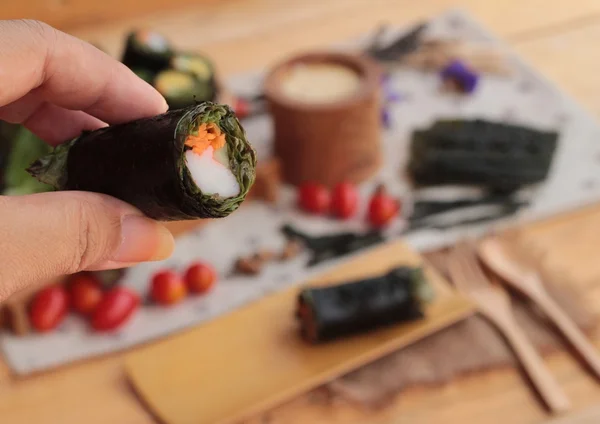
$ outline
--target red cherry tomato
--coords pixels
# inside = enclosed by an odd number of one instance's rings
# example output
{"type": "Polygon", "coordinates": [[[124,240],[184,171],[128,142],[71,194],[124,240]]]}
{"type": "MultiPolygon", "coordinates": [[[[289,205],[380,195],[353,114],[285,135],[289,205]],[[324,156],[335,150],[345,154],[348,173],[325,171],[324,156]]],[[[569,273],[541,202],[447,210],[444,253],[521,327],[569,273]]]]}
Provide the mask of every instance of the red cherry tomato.
{"type": "Polygon", "coordinates": [[[188,268],[184,276],[185,282],[189,291],[195,293],[206,293],[212,289],[216,281],[216,272],[210,265],[202,263],[195,263],[188,268]]]}
{"type": "Polygon", "coordinates": [[[381,186],[371,198],[368,209],[368,220],[372,226],[380,228],[388,225],[399,212],[400,208],[399,202],[395,199],[387,194],[381,186]]]}
{"type": "Polygon", "coordinates": [[[177,303],[183,299],[187,294],[187,288],[183,279],[176,273],[169,270],[165,270],[154,275],[151,284],[151,296],[154,301],[162,305],[172,305],[177,303]]]}
{"type": "Polygon", "coordinates": [[[348,182],[342,182],[335,186],[332,193],[332,211],[334,215],[340,218],[345,219],[352,217],[356,212],[358,208],[358,203],[359,197],[356,189],[354,185],[348,182]]]}
{"type": "Polygon", "coordinates": [[[90,315],[96,309],[103,297],[103,291],[100,283],[97,278],[89,274],[81,273],[82,274],[77,274],[72,277],[69,284],[69,289],[71,297],[72,306],[75,311],[84,315],[90,315]]]}
{"type": "Polygon", "coordinates": [[[249,115],[250,109],[250,107],[249,102],[241,98],[236,98],[234,102],[234,109],[235,113],[238,118],[244,118],[249,115]]]}
{"type": "Polygon", "coordinates": [[[331,201],[328,189],[322,184],[312,182],[308,182],[301,185],[299,189],[299,206],[305,211],[316,214],[322,214],[328,211],[331,201]]]}
{"type": "Polygon", "coordinates": [[[116,329],[125,324],[133,315],[140,303],[139,297],[135,292],[123,287],[116,287],[106,292],[100,303],[97,307],[92,316],[91,323],[92,327],[97,331],[108,331],[116,329]]]}
{"type": "Polygon", "coordinates": [[[30,307],[29,314],[30,322],[35,329],[40,332],[47,332],[56,328],[63,320],[68,312],[69,302],[68,293],[62,285],[52,285],[40,290],[35,296],[30,307]]]}

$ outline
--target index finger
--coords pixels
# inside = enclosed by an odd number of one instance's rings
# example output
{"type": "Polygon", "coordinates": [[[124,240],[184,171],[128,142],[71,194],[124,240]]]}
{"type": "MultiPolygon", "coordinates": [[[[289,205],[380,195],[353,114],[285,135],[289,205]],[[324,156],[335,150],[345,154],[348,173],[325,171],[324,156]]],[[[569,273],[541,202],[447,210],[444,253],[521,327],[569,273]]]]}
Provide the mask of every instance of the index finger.
{"type": "Polygon", "coordinates": [[[107,123],[119,123],[163,113],[167,108],[164,98],[150,85],[138,77],[124,65],[93,46],[85,42],[37,21],[23,20],[19,21],[0,21],[0,37],[2,41],[0,49],[0,107],[10,103],[33,91],[46,101],[66,109],[81,110],[107,123]]]}

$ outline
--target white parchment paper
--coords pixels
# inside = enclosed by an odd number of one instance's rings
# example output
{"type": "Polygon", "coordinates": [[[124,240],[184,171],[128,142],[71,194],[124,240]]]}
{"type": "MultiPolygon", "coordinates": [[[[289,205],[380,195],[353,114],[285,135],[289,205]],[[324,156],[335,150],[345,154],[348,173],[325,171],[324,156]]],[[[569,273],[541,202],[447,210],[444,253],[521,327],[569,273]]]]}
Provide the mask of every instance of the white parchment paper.
{"type": "MultiPolygon", "coordinates": [[[[178,239],[175,253],[168,261],[139,265],[127,271],[124,283],[145,295],[151,275],[159,269],[167,267],[183,270],[190,261],[203,260],[213,264],[222,277],[213,294],[199,298],[191,298],[174,308],[167,308],[145,305],[131,322],[117,333],[106,335],[93,334],[78,317],[69,317],[57,331],[51,334],[20,337],[5,333],[0,337],[0,345],[9,364],[17,374],[26,374],[134,346],[210,320],[272,292],[300,283],[322,270],[337,265],[332,262],[310,269],[305,268],[308,255],[302,255],[289,262],[268,266],[260,276],[227,278],[234,260],[240,255],[253,252],[258,248],[280,248],[285,241],[278,230],[283,223],[291,223],[302,230],[319,234],[349,229],[365,231],[364,214],[360,213],[353,221],[342,223],[323,218],[306,217],[294,209],[292,192],[286,191],[279,205],[271,206],[256,202],[249,204],[229,217],[178,239]]],[[[408,188],[398,175],[404,165],[411,131],[416,127],[429,126],[434,120],[444,117],[480,117],[536,126],[541,129],[560,130],[560,142],[549,180],[536,191],[532,205],[509,221],[443,231],[419,231],[403,238],[416,249],[427,249],[451,243],[459,237],[479,234],[493,227],[517,221],[526,222],[583,206],[600,200],[600,128],[593,118],[573,101],[515,57],[513,62],[517,73],[510,79],[484,77],[474,95],[464,98],[440,94],[438,75],[400,69],[393,74],[392,85],[404,99],[392,107],[393,127],[385,134],[386,165],[377,178],[362,187],[365,199],[376,182],[384,181],[393,192],[405,197],[409,195],[408,188]]],[[[453,11],[432,20],[430,29],[439,35],[457,37],[498,44],[496,40],[468,16],[460,12],[453,11]]],[[[267,115],[244,122],[248,135],[262,157],[270,155],[271,127],[267,115]]],[[[261,72],[233,77],[228,83],[234,91],[244,95],[260,90],[261,72]]],[[[390,235],[398,234],[403,224],[399,223],[388,231],[390,235]]],[[[352,259],[347,257],[336,262],[352,259]]]]}

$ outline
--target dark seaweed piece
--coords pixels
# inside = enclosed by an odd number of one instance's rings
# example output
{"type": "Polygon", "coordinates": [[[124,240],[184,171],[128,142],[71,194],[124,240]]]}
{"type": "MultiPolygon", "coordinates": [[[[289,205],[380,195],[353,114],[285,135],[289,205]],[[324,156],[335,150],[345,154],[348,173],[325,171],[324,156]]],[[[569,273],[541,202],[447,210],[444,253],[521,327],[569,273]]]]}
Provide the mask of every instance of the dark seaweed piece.
{"type": "Polygon", "coordinates": [[[308,266],[314,266],[328,260],[334,259],[380,243],[384,241],[382,234],[377,231],[371,231],[364,234],[358,234],[347,232],[317,237],[307,235],[298,231],[289,225],[284,225],[281,230],[288,239],[296,239],[302,242],[306,248],[312,251],[312,256],[308,263],[308,266]]]}
{"type": "Polygon", "coordinates": [[[492,190],[511,192],[524,186],[541,182],[547,177],[558,142],[558,132],[542,131],[527,127],[487,121],[481,119],[469,120],[440,120],[428,129],[414,131],[410,151],[411,155],[408,167],[408,172],[415,186],[424,186],[448,184],[462,184],[482,186],[492,190]]]}
{"type": "Polygon", "coordinates": [[[420,23],[415,26],[409,31],[396,39],[385,47],[381,47],[379,41],[380,37],[376,37],[376,42],[365,50],[369,56],[381,61],[396,61],[413,52],[419,47],[423,33],[427,27],[427,23],[420,23]]]}
{"type": "Polygon", "coordinates": [[[307,235],[295,229],[291,225],[287,224],[281,228],[281,230],[287,238],[293,239],[297,239],[303,242],[308,249],[313,250],[325,250],[337,244],[347,244],[357,236],[353,233],[341,233],[317,237],[307,235]]]}
{"type": "Polygon", "coordinates": [[[153,117],[107,127],[84,133],[79,137],[56,147],[52,153],[37,160],[28,170],[33,176],[59,190],[80,190],[106,194],[130,203],[151,218],[165,221],[224,217],[236,210],[245,198],[255,179],[256,153],[247,140],[243,129],[229,106],[205,102],[189,108],[172,111],[153,117]],[[196,130],[201,123],[215,123],[225,135],[231,170],[240,185],[240,194],[231,198],[223,198],[216,194],[203,194],[193,181],[185,159],[185,139],[196,130]]]}
{"type": "Polygon", "coordinates": [[[155,76],[156,76],[155,73],[147,69],[141,68],[132,68],[131,70],[140,78],[146,82],[152,85],[153,85],[155,76]]]}
{"type": "Polygon", "coordinates": [[[522,207],[528,204],[525,202],[518,202],[516,201],[512,203],[507,203],[503,205],[494,212],[476,217],[462,218],[447,222],[436,222],[435,216],[431,216],[421,219],[417,219],[409,221],[409,225],[401,232],[404,234],[423,229],[429,229],[444,230],[455,227],[481,224],[498,220],[513,215],[519,211],[522,207]]]}
{"type": "Polygon", "coordinates": [[[143,69],[153,73],[157,73],[168,68],[174,52],[168,41],[164,36],[153,31],[145,30],[140,31],[133,31],[129,33],[126,39],[125,47],[121,62],[131,69],[143,69]]]}
{"type": "Polygon", "coordinates": [[[503,207],[496,213],[485,216],[478,217],[474,218],[465,219],[460,221],[456,223],[436,224],[432,225],[431,228],[439,230],[444,230],[452,227],[469,225],[473,225],[482,224],[488,222],[499,220],[515,214],[523,206],[515,204],[516,205],[507,205],[503,207]]]}
{"type": "Polygon", "coordinates": [[[380,243],[384,240],[379,232],[370,232],[363,235],[356,236],[344,244],[342,243],[336,243],[332,249],[320,250],[314,252],[312,257],[308,263],[308,266],[314,266],[327,260],[337,258],[380,243]]]}
{"type": "Polygon", "coordinates": [[[368,45],[364,50],[366,53],[374,52],[381,48],[382,39],[389,25],[382,24],[377,27],[368,45]]]}
{"type": "Polygon", "coordinates": [[[414,203],[412,213],[409,219],[412,221],[420,220],[430,216],[453,210],[478,206],[505,205],[510,205],[515,204],[515,200],[512,194],[507,195],[503,194],[487,194],[479,197],[445,201],[443,200],[419,200],[414,203]]]}
{"type": "Polygon", "coordinates": [[[425,278],[421,269],[401,266],[392,269],[384,274],[369,278],[347,282],[331,286],[303,288],[298,295],[296,315],[300,322],[301,333],[310,343],[319,343],[365,332],[398,323],[416,320],[424,317],[423,304],[431,300],[433,293],[425,278]]]}

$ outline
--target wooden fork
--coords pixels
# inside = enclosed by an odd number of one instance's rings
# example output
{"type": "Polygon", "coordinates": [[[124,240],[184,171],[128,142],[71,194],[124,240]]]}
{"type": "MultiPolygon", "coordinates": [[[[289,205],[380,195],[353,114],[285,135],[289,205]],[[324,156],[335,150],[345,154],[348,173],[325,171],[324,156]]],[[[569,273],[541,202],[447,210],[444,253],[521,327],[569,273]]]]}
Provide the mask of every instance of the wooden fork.
{"type": "Polygon", "coordinates": [[[507,340],[525,371],[542,399],[553,413],[559,413],[567,410],[571,407],[570,402],[563,390],[558,384],[529,340],[520,328],[514,319],[509,296],[500,286],[493,284],[483,272],[478,262],[474,247],[469,242],[462,242],[450,251],[447,265],[451,279],[457,290],[472,300],[478,308],[479,312],[494,325],[507,340]]]}

